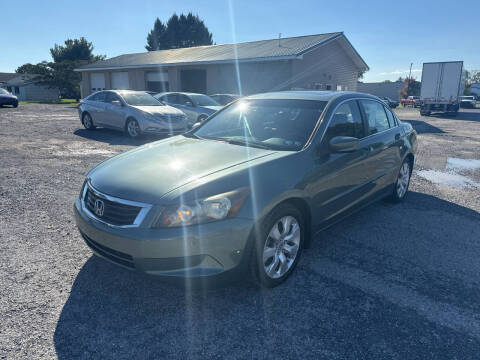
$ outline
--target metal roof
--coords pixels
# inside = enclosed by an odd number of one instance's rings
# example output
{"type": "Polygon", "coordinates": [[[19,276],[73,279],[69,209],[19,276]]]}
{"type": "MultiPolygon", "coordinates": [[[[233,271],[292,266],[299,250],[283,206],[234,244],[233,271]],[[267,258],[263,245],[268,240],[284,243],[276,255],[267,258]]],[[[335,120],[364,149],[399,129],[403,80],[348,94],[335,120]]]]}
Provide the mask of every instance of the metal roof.
{"type": "Polygon", "coordinates": [[[18,76],[20,75],[17,73],[6,73],[0,72],[0,82],[6,82],[18,76]]]}
{"type": "MultiPolygon", "coordinates": [[[[178,65],[215,63],[230,62],[238,60],[242,62],[249,61],[267,61],[297,58],[306,52],[329,41],[340,37],[344,39],[349,43],[342,32],[331,33],[284,38],[240,43],[205,46],[155,51],[122,55],[80,67],[75,71],[87,71],[126,68],[137,68],[150,66],[169,65],[178,65]]],[[[368,67],[352,47],[352,55],[359,58],[357,62],[363,64],[368,70],[368,67]]]]}

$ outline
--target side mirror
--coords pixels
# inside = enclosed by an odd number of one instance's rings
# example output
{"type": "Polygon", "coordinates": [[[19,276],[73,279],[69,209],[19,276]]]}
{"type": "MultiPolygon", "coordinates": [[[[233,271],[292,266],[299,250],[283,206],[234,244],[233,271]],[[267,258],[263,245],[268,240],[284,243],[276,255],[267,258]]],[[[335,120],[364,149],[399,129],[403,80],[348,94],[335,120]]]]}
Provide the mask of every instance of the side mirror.
{"type": "Polygon", "coordinates": [[[114,100],[110,103],[113,105],[121,107],[123,106],[122,102],[119,100],[114,100]]]}
{"type": "Polygon", "coordinates": [[[352,137],[341,136],[337,136],[332,138],[329,143],[329,148],[331,152],[341,153],[348,152],[352,152],[358,149],[359,139],[352,137]]]}

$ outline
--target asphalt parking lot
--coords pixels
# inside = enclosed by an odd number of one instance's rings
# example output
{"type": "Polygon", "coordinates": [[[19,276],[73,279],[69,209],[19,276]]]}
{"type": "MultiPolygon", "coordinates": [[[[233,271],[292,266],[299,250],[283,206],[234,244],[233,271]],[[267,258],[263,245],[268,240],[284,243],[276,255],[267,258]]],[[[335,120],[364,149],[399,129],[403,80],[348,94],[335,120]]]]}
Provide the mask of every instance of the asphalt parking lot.
{"type": "Polygon", "coordinates": [[[298,268],[287,282],[273,290],[261,290],[245,282],[204,290],[171,284],[119,268],[93,256],[77,232],[72,215],[72,206],[88,170],[102,160],[138,145],[116,132],[105,130],[87,131],[82,129],[75,109],[61,105],[25,105],[18,108],[0,108],[0,317],[0,359],[145,358],[198,358],[241,359],[245,358],[406,359],[479,359],[480,348],[480,109],[462,111],[456,118],[420,117],[418,109],[397,110],[398,117],[412,123],[419,133],[419,150],[408,198],[403,204],[378,203],[321,233],[304,253],[298,268]]]}

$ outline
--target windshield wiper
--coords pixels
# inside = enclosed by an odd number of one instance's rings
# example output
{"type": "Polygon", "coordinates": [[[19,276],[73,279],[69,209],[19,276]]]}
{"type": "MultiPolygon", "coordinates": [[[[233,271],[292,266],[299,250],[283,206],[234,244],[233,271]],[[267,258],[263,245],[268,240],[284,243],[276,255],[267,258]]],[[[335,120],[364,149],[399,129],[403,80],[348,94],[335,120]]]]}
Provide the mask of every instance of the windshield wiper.
{"type": "Polygon", "coordinates": [[[230,144],[246,146],[251,147],[259,148],[264,149],[271,150],[271,148],[269,146],[256,142],[238,140],[230,139],[225,139],[226,142],[230,144]]]}

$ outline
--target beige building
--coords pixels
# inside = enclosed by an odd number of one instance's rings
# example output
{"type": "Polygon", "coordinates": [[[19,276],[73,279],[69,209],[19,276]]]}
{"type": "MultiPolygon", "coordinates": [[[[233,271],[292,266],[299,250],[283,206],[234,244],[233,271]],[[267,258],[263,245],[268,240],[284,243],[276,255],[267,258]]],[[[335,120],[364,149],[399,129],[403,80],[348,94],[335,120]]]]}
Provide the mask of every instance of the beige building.
{"type": "Polygon", "coordinates": [[[359,72],[368,70],[368,66],[363,60],[342,32],[239,43],[156,51],[122,55],[78,68],[76,71],[82,72],[81,92],[83,97],[101,89],[122,89],[143,90],[155,92],[170,91],[187,91],[209,94],[218,93],[250,94],[270,91],[296,89],[339,90],[356,91],[359,72]]]}

